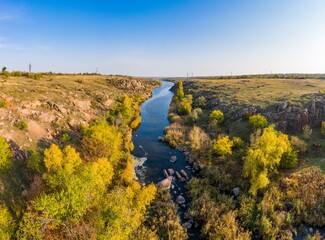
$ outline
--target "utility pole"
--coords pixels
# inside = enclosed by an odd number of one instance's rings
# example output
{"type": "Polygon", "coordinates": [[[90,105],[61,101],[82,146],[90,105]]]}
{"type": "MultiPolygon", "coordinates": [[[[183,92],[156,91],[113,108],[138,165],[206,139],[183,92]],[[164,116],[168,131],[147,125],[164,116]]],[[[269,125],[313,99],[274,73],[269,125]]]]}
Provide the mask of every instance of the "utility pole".
{"type": "Polygon", "coordinates": [[[31,63],[29,63],[29,73],[31,73],[32,67],[31,63]]]}

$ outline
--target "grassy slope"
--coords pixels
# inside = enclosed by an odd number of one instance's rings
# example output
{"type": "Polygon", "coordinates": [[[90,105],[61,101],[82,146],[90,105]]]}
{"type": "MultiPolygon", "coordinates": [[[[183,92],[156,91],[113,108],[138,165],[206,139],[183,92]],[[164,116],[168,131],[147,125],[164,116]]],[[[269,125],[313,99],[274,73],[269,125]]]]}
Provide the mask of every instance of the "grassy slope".
{"type": "MultiPolygon", "coordinates": [[[[223,104],[235,106],[236,110],[246,106],[259,105],[265,107],[270,105],[288,100],[299,103],[303,105],[307,103],[317,95],[322,94],[325,88],[325,81],[316,79],[265,79],[254,78],[250,79],[191,79],[185,82],[186,92],[191,93],[195,96],[205,96],[207,100],[213,102],[217,99],[223,104]]],[[[311,137],[307,142],[309,150],[301,159],[301,168],[312,165],[320,166],[325,173],[325,160],[324,156],[325,140],[320,134],[320,129],[314,129],[311,137]],[[313,147],[314,143],[317,143],[321,145],[320,147],[313,147]]],[[[241,125],[243,137],[244,139],[248,139],[248,126],[246,122],[241,125]]],[[[301,138],[303,138],[302,133],[295,133],[301,138]]]]}
{"type": "Polygon", "coordinates": [[[40,139],[50,139],[58,133],[58,130],[65,130],[69,131],[76,127],[81,123],[85,124],[90,121],[99,117],[116,101],[117,97],[125,94],[131,96],[141,96],[148,97],[151,91],[149,90],[156,84],[152,81],[125,76],[83,75],[47,75],[38,80],[22,77],[14,77],[4,78],[0,77],[0,102],[5,104],[5,107],[0,107],[0,135],[4,136],[7,140],[12,140],[20,146],[28,148],[33,148],[40,139]],[[20,119],[28,123],[28,131],[22,131],[14,127],[14,123],[20,119]],[[60,109],[55,108],[50,104],[56,104],[60,109]]]}

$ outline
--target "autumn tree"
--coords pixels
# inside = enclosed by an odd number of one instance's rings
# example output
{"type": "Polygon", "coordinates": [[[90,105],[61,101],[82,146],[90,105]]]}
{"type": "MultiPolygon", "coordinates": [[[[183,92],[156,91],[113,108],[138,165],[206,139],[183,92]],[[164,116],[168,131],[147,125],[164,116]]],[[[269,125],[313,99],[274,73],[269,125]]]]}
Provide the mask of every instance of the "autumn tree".
{"type": "Polygon", "coordinates": [[[120,158],[120,149],[122,142],[122,135],[115,126],[111,125],[104,119],[99,120],[95,121],[88,127],[84,131],[84,138],[82,141],[83,152],[86,158],[92,160],[90,159],[95,159],[99,157],[105,157],[109,159],[112,163],[116,163],[120,158]]]}
{"type": "Polygon", "coordinates": [[[251,194],[256,195],[258,190],[266,187],[270,182],[269,178],[269,174],[276,171],[279,165],[281,160],[284,155],[292,150],[291,145],[289,141],[288,136],[282,133],[275,130],[273,124],[263,130],[262,135],[252,144],[248,150],[247,155],[244,159],[244,175],[250,179],[251,186],[249,190],[251,194]]]}
{"type": "Polygon", "coordinates": [[[181,101],[184,97],[183,82],[184,81],[180,81],[178,84],[178,86],[176,92],[176,97],[178,101],[181,101]]]}
{"type": "Polygon", "coordinates": [[[15,224],[15,223],[10,213],[7,208],[4,204],[0,203],[0,239],[7,240],[13,239],[12,238],[12,236],[14,232],[15,224]]]}
{"type": "Polygon", "coordinates": [[[223,157],[224,157],[227,155],[231,155],[232,153],[232,148],[234,144],[232,140],[230,140],[229,136],[219,136],[216,141],[215,140],[212,146],[213,151],[219,155],[223,157]]]}
{"type": "Polygon", "coordinates": [[[178,113],[181,115],[187,115],[191,113],[192,111],[192,104],[193,96],[189,94],[187,95],[181,99],[181,100],[178,107],[178,113]]]}

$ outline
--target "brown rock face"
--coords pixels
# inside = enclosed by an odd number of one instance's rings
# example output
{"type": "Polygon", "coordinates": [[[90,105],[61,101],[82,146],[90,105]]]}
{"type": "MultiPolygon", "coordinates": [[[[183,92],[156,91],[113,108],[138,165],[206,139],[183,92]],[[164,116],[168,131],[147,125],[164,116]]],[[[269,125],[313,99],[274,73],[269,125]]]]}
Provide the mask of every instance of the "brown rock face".
{"type": "Polygon", "coordinates": [[[269,108],[264,114],[271,122],[275,123],[279,130],[284,131],[299,131],[306,125],[310,125],[311,127],[315,127],[320,126],[321,122],[325,120],[325,99],[316,101],[315,100],[311,100],[306,109],[297,104],[291,104],[287,102],[276,105],[269,108]]]}
{"type": "Polygon", "coordinates": [[[284,132],[287,131],[301,131],[304,125],[308,125],[312,127],[316,127],[320,125],[322,121],[325,121],[325,97],[317,100],[312,100],[304,107],[299,104],[295,103],[285,102],[273,105],[265,109],[258,107],[251,107],[245,108],[237,112],[229,118],[234,122],[229,129],[230,133],[234,127],[242,122],[244,118],[250,115],[259,113],[267,117],[268,121],[275,124],[276,128],[284,132]]]}

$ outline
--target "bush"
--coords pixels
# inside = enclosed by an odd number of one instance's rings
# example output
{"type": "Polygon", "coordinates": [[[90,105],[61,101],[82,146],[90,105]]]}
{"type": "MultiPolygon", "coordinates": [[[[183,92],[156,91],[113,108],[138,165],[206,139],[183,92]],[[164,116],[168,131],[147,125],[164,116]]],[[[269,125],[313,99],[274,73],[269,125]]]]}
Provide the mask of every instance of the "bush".
{"type": "Polygon", "coordinates": [[[223,157],[227,155],[231,155],[232,153],[232,148],[234,144],[232,140],[230,140],[229,136],[219,136],[217,140],[213,143],[213,149],[218,155],[223,156],[223,157]]]}
{"type": "Polygon", "coordinates": [[[234,147],[238,148],[242,146],[243,144],[243,142],[241,138],[239,137],[234,137],[233,140],[234,147]]]}
{"type": "Polygon", "coordinates": [[[21,120],[19,121],[18,121],[13,125],[16,127],[21,130],[27,130],[28,129],[28,125],[25,121],[21,120]]]}
{"type": "Polygon", "coordinates": [[[285,153],[284,154],[281,159],[280,163],[280,167],[286,169],[290,169],[296,167],[298,163],[297,151],[293,150],[292,150],[285,153]]]}
{"type": "Polygon", "coordinates": [[[295,136],[292,136],[290,141],[293,147],[300,153],[304,153],[308,151],[308,146],[306,142],[302,140],[295,136]]]}
{"type": "Polygon", "coordinates": [[[71,138],[69,134],[67,133],[63,133],[60,138],[61,141],[66,142],[64,141],[69,141],[71,138]]]}
{"type": "Polygon", "coordinates": [[[210,116],[210,118],[212,121],[215,120],[219,123],[222,123],[224,120],[224,115],[222,111],[218,110],[215,110],[211,112],[209,118],[210,116]]]}
{"type": "Polygon", "coordinates": [[[312,130],[310,126],[309,125],[305,125],[305,127],[304,125],[302,129],[303,131],[303,135],[305,139],[305,140],[309,140],[312,134],[312,130]]]}
{"type": "Polygon", "coordinates": [[[253,127],[254,128],[264,128],[268,126],[268,122],[266,118],[264,118],[266,117],[260,114],[258,114],[256,115],[250,116],[249,119],[249,125],[253,127]]]}
{"type": "Polygon", "coordinates": [[[321,124],[321,135],[324,136],[325,136],[325,124],[324,120],[321,124]]]}
{"type": "Polygon", "coordinates": [[[206,105],[206,100],[204,96],[201,96],[197,98],[195,102],[195,105],[198,107],[204,108],[206,105]]]}
{"type": "Polygon", "coordinates": [[[0,173],[10,168],[11,164],[10,159],[13,155],[11,149],[10,151],[10,146],[3,137],[0,136],[0,173]]]}

